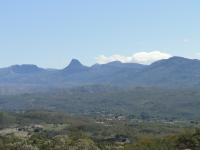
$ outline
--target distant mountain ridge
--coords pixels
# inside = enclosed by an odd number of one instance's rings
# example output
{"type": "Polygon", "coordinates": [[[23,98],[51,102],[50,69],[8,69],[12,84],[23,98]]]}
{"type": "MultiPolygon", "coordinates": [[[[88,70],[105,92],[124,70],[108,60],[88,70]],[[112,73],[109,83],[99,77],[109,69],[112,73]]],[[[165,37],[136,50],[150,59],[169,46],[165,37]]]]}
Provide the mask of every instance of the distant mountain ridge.
{"type": "Polygon", "coordinates": [[[96,64],[90,67],[85,66],[81,64],[79,60],[73,59],[67,67],[63,69],[58,70],[54,69],[45,69],[38,67],[35,65],[16,65],[6,68],[0,68],[0,85],[7,85],[11,84],[20,86],[27,85],[32,86],[32,85],[52,87],[56,86],[67,87],[92,84],[106,84],[122,86],[164,86],[168,87],[189,86],[196,86],[200,85],[200,60],[194,59],[189,59],[181,57],[170,57],[172,58],[161,60],[155,62],[150,65],[145,65],[133,63],[122,63],[118,61],[112,62],[105,64],[96,64]]]}
{"type": "Polygon", "coordinates": [[[42,71],[44,71],[44,69],[40,68],[35,65],[29,65],[25,64],[23,65],[14,65],[10,67],[10,70],[16,73],[26,73],[24,74],[29,73],[34,73],[42,71]]]}
{"type": "Polygon", "coordinates": [[[86,71],[90,68],[88,67],[87,67],[81,64],[79,60],[75,59],[72,59],[70,63],[67,67],[63,69],[63,72],[68,73],[79,73],[85,71],[86,71]]]}

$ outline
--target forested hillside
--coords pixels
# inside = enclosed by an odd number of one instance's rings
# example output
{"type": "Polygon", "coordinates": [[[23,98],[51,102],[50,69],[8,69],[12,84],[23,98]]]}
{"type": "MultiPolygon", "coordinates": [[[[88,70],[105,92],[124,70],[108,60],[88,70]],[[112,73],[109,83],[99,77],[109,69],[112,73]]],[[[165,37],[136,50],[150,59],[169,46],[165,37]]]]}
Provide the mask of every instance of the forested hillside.
{"type": "Polygon", "coordinates": [[[134,115],[140,118],[145,116],[147,119],[158,118],[163,119],[168,118],[168,119],[191,120],[198,120],[200,111],[200,87],[190,88],[171,89],[165,88],[144,88],[140,87],[134,88],[122,88],[110,86],[102,85],[95,85],[91,86],[83,86],[74,88],[62,89],[50,89],[46,91],[37,92],[33,93],[25,93],[9,95],[0,95],[0,111],[9,111],[14,112],[35,109],[44,109],[56,111],[60,111],[69,113],[73,114],[96,115],[108,115],[110,114],[115,115],[122,114],[126,116],[130,115],[134,115]]]}

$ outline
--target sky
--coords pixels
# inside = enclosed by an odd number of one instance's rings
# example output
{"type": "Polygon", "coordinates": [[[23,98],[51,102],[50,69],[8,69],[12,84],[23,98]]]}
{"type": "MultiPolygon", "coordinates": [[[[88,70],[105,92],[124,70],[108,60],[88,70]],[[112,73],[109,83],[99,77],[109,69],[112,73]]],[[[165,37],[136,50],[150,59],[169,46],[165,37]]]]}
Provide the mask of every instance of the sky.
{"type": "Polygon", "coordinates": [[[173,56],[181,56],[191,58],[200,58],[200,4],[200,0],[107,0],[18,0],[0,0],[0,67],[4,67],[16,64],[35,64],[42,67],[49,68],[62,68],[66,66],[72,58],[79,59],[84,65],[91,65],[95,63],[104,63],[117,60],[124,62],[135,62],[147,64],[158,59],[167,58],[173,56]]]}

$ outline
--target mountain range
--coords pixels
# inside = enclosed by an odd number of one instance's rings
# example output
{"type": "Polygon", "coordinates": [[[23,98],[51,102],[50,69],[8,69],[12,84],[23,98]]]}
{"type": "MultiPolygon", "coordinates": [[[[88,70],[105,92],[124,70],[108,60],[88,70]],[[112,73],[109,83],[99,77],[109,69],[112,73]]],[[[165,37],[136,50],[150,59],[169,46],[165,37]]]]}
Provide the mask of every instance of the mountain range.
{"type": "Polygon", "coordinates": [[[97,115],[102,114],[132,114],[139,116],[146,114],[151,117],[160,118],[199,120],[200,106],[200,85],[200,60],[190,59],[179,57],[170,57],[172,58],[157,61],[149,65],[144,65],[133,63],[122,63],[118,61],[112,62],[105,64],[96,64],[90,67],[85,66],[75,59],[73,59],[69,65],[62,69],[47,69],[41,68],[35,65],[16,65],[0,69],[0,111],[13,111],[15,112],[27,110],[42,109],[65,112],[75,114],[97,115]]]}
{"type": "Polygon", "coordinates": [[[84,85],[99,84],[106,84],[118,86],[130,86],[134,87],[139,86],[145,86],[150,87],[154,86],[169,87],[173,87],[196,86],[200,85],[200,60],[195,59],[191,59],[180,57],[170,57],[172,58],[157,61],[149,65],[145,65],[133,63],[122,63],[118,61],[111,62],[106,64],[96,64],[90,67],[82,65],[79,60],[73,59],[69,65],[66,68],[58,70],[59,69],[47,69],[41,68],[35,65],[16,65],[5,68],[0,68],[0,86],[31,86],[56,87],[68,87],[84,85]]]}

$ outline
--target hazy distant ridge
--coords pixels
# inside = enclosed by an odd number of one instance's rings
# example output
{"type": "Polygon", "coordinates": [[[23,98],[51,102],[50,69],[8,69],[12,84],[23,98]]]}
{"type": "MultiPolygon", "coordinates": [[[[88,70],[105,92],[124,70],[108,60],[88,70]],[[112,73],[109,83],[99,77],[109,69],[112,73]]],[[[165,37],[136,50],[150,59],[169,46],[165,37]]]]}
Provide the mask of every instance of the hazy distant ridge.
{"type": "Polygon", "coordinates": [[[90,67],[85,66],[80,63],[79,60],[73,59],[69,65],[66,68],[58,70],[54,69],[45,69],[38,67],[35,65],[16,65],[9,67],[0,69],[0,85],[16,85],[43,86],[51,87],[56,86],[71,86],[89,84],[107,84],[125,86],[176,86],[196,86],[200,84],[200,61],[181,57],[173,57],[163,60],[157,61],[150,65],[144,65],[133,63],[122,63],[117,61],[105,64],[96,64],[90,67]]]}

